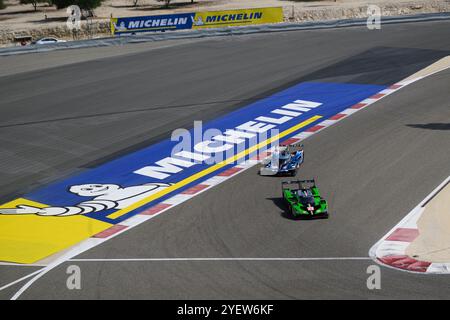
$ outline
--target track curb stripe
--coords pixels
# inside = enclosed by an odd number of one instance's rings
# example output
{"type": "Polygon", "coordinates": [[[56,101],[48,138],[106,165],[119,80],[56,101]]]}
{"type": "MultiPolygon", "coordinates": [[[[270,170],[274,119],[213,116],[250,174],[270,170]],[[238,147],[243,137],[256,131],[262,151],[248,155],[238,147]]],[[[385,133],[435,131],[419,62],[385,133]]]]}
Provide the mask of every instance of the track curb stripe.
{"type": "Polygon", "coordinates": [[[138,214],[143,215],[149,215],[151,216],[156,214],[163,210],[167,209],[172,206],[171,204],[161,203],[160,203],[138,214]]]}
{"type": "Polygon", "coordinates": [[[202,183],[204,184],[199,184],[192,187],[182,192],[181,193],[181,194],[194,195],[205,189],[210,187],[211,186],[206,184],[202,183]]]}
{"type": "Polygon", "coordinates": [[[280,145],[291,145],[299,142],[301,140],[298,138],[290,138],[280,143],[280,145]]]}
{"type": "Polygon", "coordinates": [[[113,235],[124,230],[124,229],[128,228],[128,226],[119,224],[117,224],[101,232],[94,235],[94,238],[108,238],[113,235]]]}
{"type": "Polygon", "coordinates": [[[362,103],[358,103],[351,107],[353,109],[360,109],[365,107],[369,104],[362,103]]]}
{"type": "Polygon", "coordinates": [[[304,131],[307,132],[314,133],[318,131],[319,131],[325,127],[326,126],[320,125],[316,125],[304,131]]]}
{"type": "Polygon", "coordinates": [[[227,171],[222,172],[217,175],[218,176],[228,177],[233,175],[242,170],[242,168],[238,167],[232,167],[232,168],[225,170],[227,171]]]}
{"type": "Polygon", "coordinates": [[[372,97],[369,98],[371,99],[377,99],[377,100],[385,96],[387,94],[383,93],[381,93],[381,92],[377,94],[372,96],[372,97]]]}
{"type": "Polygon", "coordinates": [[[418,229],[412,228],[398,228],[386,238],[386,240],[391,241],[411,242],[415,240],[419,235],[418,229]]]}
{"type": "Polygon", "coordinates": [[[372,247],[369,252],[369,256],[376,262],[391,268],[404,271],[423,274],[450,274],[450,263],[435,263],[418,259],[414,256],[408,256],[406,253],[408,247],[420,234],[417,223],[423,212],[425,204],[431,199],[450,181],[450,176],[441,184],[409,213],[393,228],[372,247]]]}
{"type": "Polygon", "coordinates": [[[346,114],[340,113],[338,114],[337,114],[333,116],[328,119],[330,121],[337,121],[347,116],[346,114]]]}

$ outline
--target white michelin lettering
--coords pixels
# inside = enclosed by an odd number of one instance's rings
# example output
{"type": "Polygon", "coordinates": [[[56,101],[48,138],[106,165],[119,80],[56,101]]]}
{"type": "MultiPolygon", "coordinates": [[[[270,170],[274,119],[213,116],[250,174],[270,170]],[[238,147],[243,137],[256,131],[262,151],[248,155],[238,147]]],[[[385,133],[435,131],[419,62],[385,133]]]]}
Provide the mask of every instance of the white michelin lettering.
{"type": "Polygon", "coordinates": [[[226,130],[224,134],[228,136],[235,137],[240,137],[244,138],[249,139],[256,137],[256,134],[254,133],[244,132],[242,131],[232,130],[228,129],[230,130],[226,130]]]}
{"type": "Polygon", "coordinates": [[[295,100],[294,103],[301,105],[305,107],[312,108],[316,108],[322,105],[322,103],[315,102],[311,101],[301,100],[295,100]]]}
{"type": "Polygon", "coordinates": [[[240,144],[245,142],[245,139],[251,139],[257,136],[255,135],[257,134],[252,133],[234,130],[228,130],[221,134],[213,137],[214,140],[236,144],[240,144]]]}
{"type": "Polygon", "coordinates": [[[275,125],[252,121],[249,121],[237,127],[236,128],[240,130],[253,132],[256,133],[262,133],[270,130],[276,127],[275,125]]]}
{"type": "Polygon", "coordinates": [[[210,158],[210,156],[205,154],[194,153],[192,152],[183,150],[174,154],[174,156],[175,156],[187,159],[193,160],[198,162],[202,162],[210,158]]]}
{"type": "Polygon", "coordinates": [[[240,144],[246,141],[245,140],[245,139],[240,138],[236,137],[221,135],[219,135],[212,138],[216,141],[226,142],[234,144],[240,144]]]}
{"type": "Polygon", "coordinates": [[[130,29],[135,28],[139,28],[139,21],[130,21],[128,25],[129,30],[130,29]]]}
{"type": "Polygon", "coordinates": [[[220,142],[216,141],[207,140],[199,143],[194,146],[194,150],[201,153],[206,153],[210,154],[220,152],[222,152],[230,149],[234,146],[230,144],[221,144],[220,142]],[[212,145],[216,145],[217,146],[212,146],[212,145]]]}
{"type": "Polygon", "coordinates": [[[278,118],[269,117],[263,116],[261,116],[255,119],[262,122],[274,123],[275,124],[282,124],[292,119],[294,119],[293,118],[289,116],[285,116],[278,118]]]}
{"type": "Polygon", "coordinates": [[[285,105],[280,108],[285,109],[292,110],[294,111],[307,112],[322,105],[322,103],[313,102],[311,101],[301,100],[297,100],[293,102],[295,103],[290,103],[285,105]]]}
{"type": "Polygon", "coordinates": [[[296,112],[287,110],[279,109],[274,109],[276,110],[271,111],[271,113],[283,115],[288,116],[295,117],[297,117],[303,114],[300,112],[296,112]]]}
{"type": "Polygon", "coordinates": [[[293,103],[292,103],[285,105],[281,108],[285,109],[292,110],[296,111],[307,112],[311,110],[310,108],[303,107],[302,105],[293,103]]]}
{"type": "Polygon", "coordinates": [[[138,170],[134,171],[134,173],[145,176],[161,180],[165,179],[171,175],[167,173],[177,173],[183,170],[181,167],[187,168],[192,166],[196,163],[192,162],[183,160],[171,157],[167,157],[155,163],[158,166],[147,166],[138,170]]]}
{"type": "Polygon", "coordinates": [[[255,137],[256,135],[252,133],[245,132],[233,130],[226,130],[223,135],[220,135],[213,137],[214,140],[226,142],[236,144],[240,144],[246,141],[244,140],[246,139],[250,139],[255,137]]]}

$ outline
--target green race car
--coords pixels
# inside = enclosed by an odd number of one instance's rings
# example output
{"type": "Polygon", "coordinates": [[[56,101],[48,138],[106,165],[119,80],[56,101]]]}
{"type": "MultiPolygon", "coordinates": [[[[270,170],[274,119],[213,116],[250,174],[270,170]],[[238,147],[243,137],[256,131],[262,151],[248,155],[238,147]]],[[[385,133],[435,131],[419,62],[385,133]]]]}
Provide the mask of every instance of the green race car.
{"type": "Polygon", "coordinates": [[[328,218],[328,205],[326,200],[321,197],[320,192],[314,181],[316,180],[298,180],[296,181],[292,181],[282,182],[282,190],[283,198],[287,203],[289,215],[293,218],[304,219],[319,219],[328,218]]]}

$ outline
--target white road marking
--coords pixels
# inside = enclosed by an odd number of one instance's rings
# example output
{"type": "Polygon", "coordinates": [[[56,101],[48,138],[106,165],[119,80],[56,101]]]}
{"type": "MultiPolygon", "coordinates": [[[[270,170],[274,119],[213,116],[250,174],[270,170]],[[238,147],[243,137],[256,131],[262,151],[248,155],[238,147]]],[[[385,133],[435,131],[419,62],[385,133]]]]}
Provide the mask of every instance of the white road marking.
{"type": "MultiPolygon", "coordinates": [[[[67,262],[181,262],[185,261],[200,262],[217,261],[215,262],[238,261],[310,261],[364,261],[373,260],[369,257],[303,257],[305,258],[297,257],[275,257],[263,258],[241,257],[224,258],[220,257],[216,257],[214,258],[131,258],[119,259],[121,258],[113,259],[68,259],[67,262]]],[[[36,275],[40,275],[36,278],[39,278],[52,269],[48,268],[46,271],[42,268],[28,275],[14,281],[0,288],[1,291],[36,275]]],[[[21,291],[17,292],[12,299],[13,300],[17,299],[26,288],[24,286],[21,291]]]]}
{"type": "Polygon", "coordinates": [[[23,277],[12,282],[4,286],[0,287],[0,291],[1,291],[16,284],[21,282],[41,272],[44,269],[40,269],[36,271],[23,277]]]}
{"type": "Polygon", "coordinates": [[[291,257],[293,258],[285,257],[261,258],[243,257],[239,257],[225,258],[217,257],[215,258],[143,258],[105,259],[70,259],[67,261],[74,262],[145,262],[174,261],[172,262],[181,261],[340,261],[363,260],[373,260],[369,257],[315,257],[307,258],[291,257]]]}
{"type": "Polygon", "coordinates": [[[0,267],[3,266],[10,266],[27,267],[44,267],[47,265],[45,264],[24,264],[14,263],[4,262],[0,262],[0,267]]]}

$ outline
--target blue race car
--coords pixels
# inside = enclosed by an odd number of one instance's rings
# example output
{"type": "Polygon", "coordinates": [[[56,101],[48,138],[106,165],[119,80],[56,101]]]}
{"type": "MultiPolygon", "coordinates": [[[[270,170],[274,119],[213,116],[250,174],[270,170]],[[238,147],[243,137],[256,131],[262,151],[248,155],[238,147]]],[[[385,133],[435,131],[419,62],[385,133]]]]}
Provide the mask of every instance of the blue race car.
{"type": "Polygon", "coordinates": [[[303,145],[290,145],[286,146],[280,146],[277,150],[277,148],[272,152],[272,156],[263,163],[263,167],[260,168],[260,175],[267,176],[273,176],[277,175],[282,176],[295,176],[299,167],[303,163],[304,159],[304,154],[303,145]]]}

